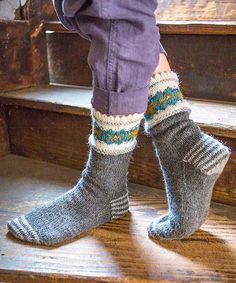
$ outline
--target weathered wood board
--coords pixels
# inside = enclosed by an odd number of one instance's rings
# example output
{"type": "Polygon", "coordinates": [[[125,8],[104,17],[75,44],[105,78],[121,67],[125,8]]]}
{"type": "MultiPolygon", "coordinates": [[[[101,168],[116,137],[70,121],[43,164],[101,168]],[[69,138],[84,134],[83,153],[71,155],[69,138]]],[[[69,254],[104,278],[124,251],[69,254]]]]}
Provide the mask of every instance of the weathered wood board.
{"type": "Polygon", "coordinates": [[[27,21],[0,21],[0,92],[20,88],[27,87],[32,85],[32,78],[31,71],[32,73],[31,62],[31,45],[29,33],[29,25],[27,21]]]}
{"type": "Polygon", "coordinates": [[[209,217],[204,225],[188,239],[177,241],[154,241],[148,238],[146,227],[155,218],[165,213],[167,208],[165,195],[163,191],[144,186],[129,183],[130,214],[118,220],[106,224],[81,235],[67,244],[53,248],[36,246],[20,242],[7,233],[6,225],[7,221],[29,211],[34,208],[54,199],[71,188],[76,182],[80,175],[79,171],[43,162],[31,160],[20,157],[10,155],[0,160],[0,208],[0,281],[15,283],[40,283],[105,282],[136,283],[159,282],[236,282],[236,207],[212,203],[209,217]]]}
{"type": "Polygon", "coordinates": [[[236,36],[232,35],[223,36],[221,35],[175,35],[167,34],[161,36],[161,40],[168,54],[168,58],[172,69],[178,72],[185,96],[191,97],[236,102],[236,75],[235,77],[236,71],[235,64],[231,64],[236,61],[236,36]]]}
{"type": "Polygon", "coordinates": [[[92,86],[92,74],[87,62],[88,53],[90,44],[89,41],[85,40],[74,34],[49,33],[47,36],[48,62],[49,67],[50,81],[52,83],[57,83],[64,84],[73,85],[92,86]],[[62,40],[64,40],[69,44],[62,44],[62,40]]]}
{"type": "Polygon", "coordinates": [[[6,115],[4,106],[0,104],[0,157],[1,157],[10,153],[10,148],[9,141],[8,130],[7,126],[6,115]]]}
{"type": "Polygon", "coordinates": [[[191,20],[204,21],[236,21],[236,2],[233,0],[197,0],[193,1],[185,0],[180,1],[178,0],[158,0],[158,7],[156,11],[157,19],[164,20],[171,20],[169,21],[178,20],[183,21],[183,20],[187,21],[191,20]]]}
{"type": "MultiPolygon", "coordinates": [[[[161,41],[168,54],[168,59],[172,69],[179,73],[180,78],[184,93],[188,97],[192,97],[236,102],[236,92],[235,88],[236,82],[235,71],[235,64],[231,64],[236,61],[236,36],[232,35],[209,35],[173,34],[170,33],[161,35],[161,41]]],[[[50,72],[50,81],[54,83],[73,85],[91,86],[92,82],[92,75],[87,63],[87,56],[89,48],[89,43],[76,34],[58,33],[50,33],[47,35],[50,72]],[[66,42],[69,44],[62,44],[66,42]]]]}
{"type": "MultiPolygon", "coordinates": [[[[236,17],[236,2],[233,0],[197,0],[193,1],[185,0],[180,1],[178,0],[158,0],[157,2],[158,4],[156,14],[158,20],[174,20],[187,21],[191,20],[204,21],[235,21],[236,17]]],[[[22,10],[24,18],[27,19],[32,12],[36,21],[41,18],[49,20],[56,20],[57,18],[54,12],[52,1],[48,0],[35,0],[33,1],[27,0],[22,10]]],[[[21,14],[17,10],[16,14],[16,18],[19,19],[21,14]]]]}

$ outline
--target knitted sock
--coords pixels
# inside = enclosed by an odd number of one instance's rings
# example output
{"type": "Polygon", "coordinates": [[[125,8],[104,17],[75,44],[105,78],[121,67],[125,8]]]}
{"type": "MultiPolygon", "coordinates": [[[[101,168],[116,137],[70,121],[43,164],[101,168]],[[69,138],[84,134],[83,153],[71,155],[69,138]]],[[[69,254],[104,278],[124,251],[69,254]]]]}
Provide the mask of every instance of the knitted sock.
{"type": "Polygon", "coordinates": [[[136,137],[143,114],[135,114],[127,116],[109,116],[101,113],[93,109],[92,115],[93,119],[93,131],[89,138],[90,148],[89,157],[86,166],[78,183],[70,190],[55,200],[41,207],[35,209],[28,214],[20,217],[12,221],[8,222],[8,229],[14,236],[24,241],[47,245],[53,245],[59,243],[77,236],[81,233],[113,219],[122,217],[128,212],[129,206],[127,188],[127,177],[128,167],[132,152],[136,145],[136,137]]]}
{"type": "Polygon", "coordinates": [[[207,218],[214,184],[220,175],[229,157],[229,152],[228,148],[214,138],[202,132],[198,126],[193,121],[189,119],[190,108],[183,98],[180,88],[177,74],[171,71],[167,71],[154,75],[151,80],[149,98],[148,108],[145,114],[145,126],[146,132],[151,134],[156,153],[159,160],[164,180],[168,203],[169,213],[152,222],[148,228],[149,236],[161,239],[179,239],[187,237],[197,230],[207,218]]]}

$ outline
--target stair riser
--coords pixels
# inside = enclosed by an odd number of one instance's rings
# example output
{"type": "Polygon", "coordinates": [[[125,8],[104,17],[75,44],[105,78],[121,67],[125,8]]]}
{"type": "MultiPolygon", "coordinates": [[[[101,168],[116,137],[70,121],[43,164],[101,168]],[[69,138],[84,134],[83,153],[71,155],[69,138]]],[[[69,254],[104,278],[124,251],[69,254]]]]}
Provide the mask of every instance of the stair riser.
{"type": "Polygon", "coordinates": [[[0,105],[0,157],[1,157],[10,153],[9,139],[8,134],[7,124],[6,119],[5,110],[3,105],[0,105]]]}
{"type": "MultiPolygon", "coordinates": [[[[236,84],[234,63],[236,60],[236,36],[232,35],[205,35],[161,34],[161,41],[167,52],[171,68],[179,73],[182,88],[185,96],[190,97],[219,100],[223,101],[236,101],[235,84],[236,84]]],[[[89,48],[89,43],[76,34],[60,33],[47,33],[48,52],[50,71],[50,81],[54,83],[85,86],[90,86],[92,79],[91,72],[87,63],[87,56],[89,48]],[[62,44],[66,42],[69,44],[62,44]]]]}
{"type": "MultiPolygon", "coordinates": [[[[90,130],[90,117],[61,113],[30,109],[21,107],[7,106],[9,134],[12,153],[46,161],[82,170],[86,162],[88,149],[87,140],[90,130]]],[[[162,177],[158,166],[158,162],[154,154],[153,147],[151,143],[151,139],[143,134],[143,129],[141,129],[139,137],[139,145],[131,162],[129,174],[129,181],[158,188],[163,188],[162,177]]],[[[216,185],[213,198],[216,201],[223,203],[236,205],[236,168],[235,164],[236,156],[236,139],[219,137],[222,141],[232,149],[232,155],[216,185]]]]}

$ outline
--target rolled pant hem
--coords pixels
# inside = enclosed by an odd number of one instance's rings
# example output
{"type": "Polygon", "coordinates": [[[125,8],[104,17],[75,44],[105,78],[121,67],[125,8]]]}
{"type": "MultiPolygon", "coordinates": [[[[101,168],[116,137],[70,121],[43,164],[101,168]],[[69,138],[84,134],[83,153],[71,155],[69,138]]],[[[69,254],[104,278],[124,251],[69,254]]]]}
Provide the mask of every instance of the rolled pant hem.
{"type": "Polygon", "coordinates": [[[111,91],[99,88],[94,86],[93,92],[93,96],[91,102],[92,105],[95,109],[104,114],[117,115],[127,115],[137,113],[143,113],[146,111],[148,98],[148,85],[144,88],[122,92],[111,91]]]}

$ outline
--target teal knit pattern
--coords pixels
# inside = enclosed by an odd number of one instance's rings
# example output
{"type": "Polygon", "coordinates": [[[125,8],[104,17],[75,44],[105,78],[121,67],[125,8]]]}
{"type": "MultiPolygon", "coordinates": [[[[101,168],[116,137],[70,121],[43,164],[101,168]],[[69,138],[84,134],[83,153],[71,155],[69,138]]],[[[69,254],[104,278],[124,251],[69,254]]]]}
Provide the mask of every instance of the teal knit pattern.
{"type": "Polygon", "coordinates": [[[149,120],[153,118],[157,113],[157,111],[164,110],[169,106],[171,105],[175,105],[178,101],[182,101],[183,97],[181,92],[179,88],[174,88],[168,87],[163,91],[156,91],[154,95],[150,95],[148,99],[148,107],[146,112],[144,116],[146,120],[149,120]]]}
{"type": "Polygon", "coordinates": [[[129,130],[122,129],[118,131],[113,130],[111,129],[105,130],[101,127],[99,126],[97,122],[94,122],[94,137],[95,139],[106,143],[107,144],[117,144],[119,145],[125,142],[127,142],[131,141],[135,139],[139,129],[139,125],[137,125],[129,130]]]}

